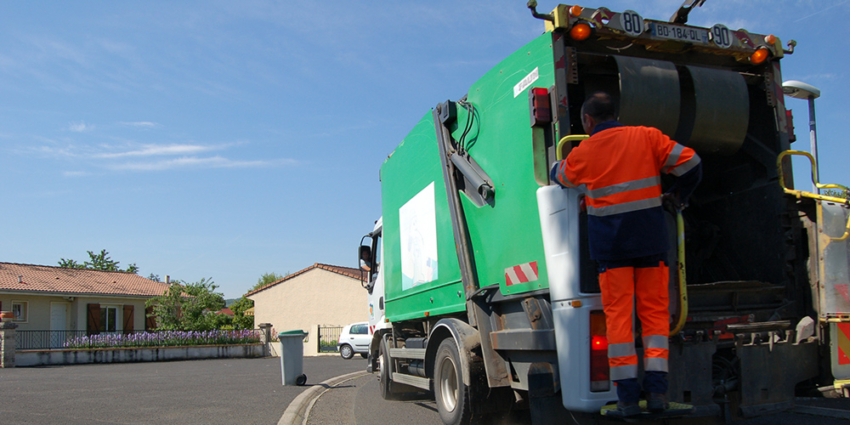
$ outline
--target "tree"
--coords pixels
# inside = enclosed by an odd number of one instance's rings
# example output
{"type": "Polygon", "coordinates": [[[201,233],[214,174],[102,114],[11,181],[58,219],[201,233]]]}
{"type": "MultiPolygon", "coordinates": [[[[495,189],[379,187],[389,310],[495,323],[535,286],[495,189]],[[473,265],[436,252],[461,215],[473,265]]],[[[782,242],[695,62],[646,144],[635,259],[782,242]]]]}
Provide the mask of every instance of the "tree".
{"type": "Polygon", "coordinates": [[[61,257],[58,263],[60,267],[79,269],[86,269],[106,271],[115,271],[131,273],[138,273],[139,269],[135,263],[131,263],[126,269],[122,270],[119,266],[120,263],[111,259],[108,253],[105,249],[102,249],[100,253],[96,254],[92,251],[87,251],[90,258],[82,264],[77,263],[75,260],[62,258],[61,257]]]}
{"type": "Polygon", "coordinates": [[[158,274],[150,273],[150,274],[147,278],[150,280],[157,282],[160,282],[160,277],[158,274]]]}
{"type": "Polygon", "coordinates": [[[279,275],[273,272],[269,273],[265,273],[259,278],[257,283],[250,289],[255,290],[267,285],[275,282],[282,279],[290,274],[288,271],[283,275],[279,275]]]}
{"type": "Polygon", "coordinates": [[[151,298],[146,303],[146,307],[152,307],[152,315],[157,317],[157,330],[176,330],[197,331],[218,329],[225,325],[226,318],[217,317],[215,312],[225,307],[223,294],[215,292],[217,287],[211,278],[202,278],[199,282],[185,283],[175,279],[162,296],[151,298]]]}
{"type": "Polygon", "coordinates": [[[83,265],[78,263],[74,260],[62,258],[61,257],[59,263],[58,261],[59,267],[77,269],[83,269],[86,267],[83,265]]]}
{"type": "Polygon", "coordinates": [[[824,195],[829,196],[841,198],[846,198],[847,196],[847,192],[846,194],[843,190],[833,189],[825,189],[820,192],[824,195]]]}
{"type": "Polygon", "coordinates": [[[246,311],[254,306],[253,300],[251,300],[243,296],[243,297],[235,301],[229,308],[234,312],[233,324],[236,329],[254,329],[254,315],[245,315],[246,311]]]}

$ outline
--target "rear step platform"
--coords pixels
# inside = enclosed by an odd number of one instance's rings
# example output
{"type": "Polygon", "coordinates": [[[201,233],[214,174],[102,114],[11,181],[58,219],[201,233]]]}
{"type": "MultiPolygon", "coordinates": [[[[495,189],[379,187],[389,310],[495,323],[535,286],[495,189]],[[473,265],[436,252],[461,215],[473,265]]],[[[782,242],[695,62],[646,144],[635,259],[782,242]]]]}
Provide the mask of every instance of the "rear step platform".
{"type": "Polygon", "coordinates": [[[669,408],[663,412],[653,413],[646,410],[646,401],[642,400],[639,404],[642,410],[641,414],[627,417],[623,417],[621,412],[617,410],[616,404],[610,404],[602,407],[600,413],[607,418],[618,419],[628,422],[638,422],[648,420],[654,420],[679,417],[690,415],[695,411],[694,406],[686,404],[671,402],[669,404],[669,408]]]}

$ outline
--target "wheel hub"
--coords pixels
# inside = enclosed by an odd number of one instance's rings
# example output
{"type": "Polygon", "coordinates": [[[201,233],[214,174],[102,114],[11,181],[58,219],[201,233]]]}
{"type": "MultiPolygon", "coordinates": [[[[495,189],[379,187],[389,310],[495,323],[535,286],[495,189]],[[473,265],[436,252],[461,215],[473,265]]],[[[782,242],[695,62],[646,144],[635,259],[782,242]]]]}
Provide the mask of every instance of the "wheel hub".
{"type": "Polygon", "coordinates": [[[458,386],[456,370],[454,363],[451,358],[444,358],[440,365],[440,381],[439,383],[442,403],[448,411],[454,411],[457,404],[458,394],[458,386]]]}

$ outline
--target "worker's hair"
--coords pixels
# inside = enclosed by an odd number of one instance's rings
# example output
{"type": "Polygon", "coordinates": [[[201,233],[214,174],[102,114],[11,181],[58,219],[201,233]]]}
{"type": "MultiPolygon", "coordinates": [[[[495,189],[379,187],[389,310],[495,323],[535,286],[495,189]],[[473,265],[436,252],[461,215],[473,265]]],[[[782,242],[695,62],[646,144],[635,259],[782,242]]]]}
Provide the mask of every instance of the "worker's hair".
{"type": "Polygon", "coordinates": [[[361,245],[359,248],[359,255],[361,258],[364,252],[370,253],[368,254],[371,255],[371,249],[369,246],[361,245]]]}
{"type": "Polygon", "coordinates": [[[585,101],[581,108],[581,113],[583,117],[586,113],[598,123],[616,119],[616,106],[611,96],[607,93],[599,91],[594,93],[589,97],[585,101]]]}

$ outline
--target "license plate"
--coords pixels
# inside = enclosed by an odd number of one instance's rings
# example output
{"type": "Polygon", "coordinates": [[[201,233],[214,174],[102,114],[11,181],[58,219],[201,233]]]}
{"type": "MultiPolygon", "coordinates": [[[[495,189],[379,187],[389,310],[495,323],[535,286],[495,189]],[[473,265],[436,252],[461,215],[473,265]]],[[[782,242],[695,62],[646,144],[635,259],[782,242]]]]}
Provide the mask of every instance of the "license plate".
{"type": "Polygon", "coordinates": [[[709,31],[705,29],[672,25],[660,23],[652,23],[651,30],[652,35],[656,37],[694,43],[708,44],[709,40],[709,31]]]}

